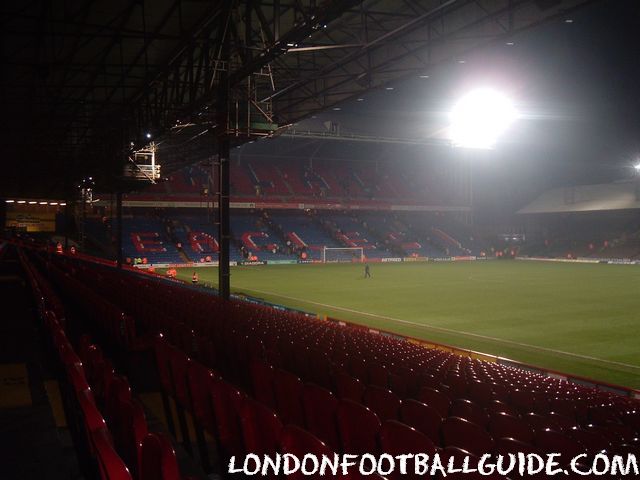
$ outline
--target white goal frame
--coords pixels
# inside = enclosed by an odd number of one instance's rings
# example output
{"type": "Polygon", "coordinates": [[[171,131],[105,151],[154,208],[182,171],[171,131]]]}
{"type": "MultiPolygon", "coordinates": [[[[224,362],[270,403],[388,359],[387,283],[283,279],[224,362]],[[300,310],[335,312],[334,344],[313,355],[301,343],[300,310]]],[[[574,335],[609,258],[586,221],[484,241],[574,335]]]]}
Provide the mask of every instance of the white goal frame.
{"type": "MultiPolygon", "coordinates": [[[[358,262],[363,263],[365,259],[364,252],[364,247],[328,247],[324,246],[322,250],[322,263],[327,263],[326,255],[327,251],[342,251],[355,252],[359,252],[359,257],[358,262]]],[[[339,260],[336,260],[335,263],[339,263],[339,260]]]]}

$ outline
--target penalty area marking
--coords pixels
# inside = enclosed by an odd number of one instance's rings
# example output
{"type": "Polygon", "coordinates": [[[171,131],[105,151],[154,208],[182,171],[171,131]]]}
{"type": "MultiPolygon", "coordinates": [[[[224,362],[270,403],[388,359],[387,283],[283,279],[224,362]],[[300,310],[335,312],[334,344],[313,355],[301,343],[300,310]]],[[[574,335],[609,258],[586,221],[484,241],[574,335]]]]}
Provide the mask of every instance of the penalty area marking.
{"type": "Polygon", "coordinates": [[[558,354],[581,359],[598,362],[634,369],[640,371],[640,366],[626,363],[603,359],[595,357],[544,347],[514,341],[480,334],[430,325],[368,312],[322,303],[261,290],[244,288],[242,290],[264,294],[332,309],[390,321],[397,323],[415,326],[421,328],[466,336],[506,344],[552,353],[558,354]]]}

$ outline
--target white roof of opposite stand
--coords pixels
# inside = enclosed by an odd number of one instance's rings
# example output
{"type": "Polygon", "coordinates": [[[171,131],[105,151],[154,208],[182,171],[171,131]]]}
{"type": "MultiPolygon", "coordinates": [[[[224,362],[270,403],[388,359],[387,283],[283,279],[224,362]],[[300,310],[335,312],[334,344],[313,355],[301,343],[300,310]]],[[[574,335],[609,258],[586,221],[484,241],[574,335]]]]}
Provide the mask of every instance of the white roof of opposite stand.
{"type": "Polygon", "coordinates": [[[523,214],[575,212],[605,211],[610,210],[636,209],[640,208],[640,181],[603,184],[599,184],[557,188],[545,192],[532,202],[521,209],[516,213],[523,214]]]}

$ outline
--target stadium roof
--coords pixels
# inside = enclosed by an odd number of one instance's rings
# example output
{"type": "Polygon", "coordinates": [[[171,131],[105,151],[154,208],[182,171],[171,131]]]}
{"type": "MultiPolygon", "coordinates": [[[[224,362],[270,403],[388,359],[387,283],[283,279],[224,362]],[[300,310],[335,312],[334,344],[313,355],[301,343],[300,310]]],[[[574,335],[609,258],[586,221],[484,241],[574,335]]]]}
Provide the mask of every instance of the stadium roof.
{"type": "Polygon", "coordinates": [[[552,189],[543,193],[532,202],[516,213],[522,214],[538,214],[605,211],[615,210],[634,209],[640,208],[640,182],[625,182],[565,187],[552,189]]]}
{"type": "Polygon", "coordinates": [[[356,1],[276,0],[268,2],[177,0],[70,0],[62,3],[39,0],[28,2],[2,2],[2,103],[5,122],[2,129],[3,169],[0,185],[4,194],[44,196],[71,190],[78,179],[89,173],[102,180],[117,178],[131,141],[141,145],[147,133],[160,142],[166,167],[175,168],[213,151],[216,103],[220,71],[229,72],[236,141],[242,143],[277,126],[286,126],[407,76],[424,75],[439,65],[459,61],[466,52],[501,41],[550,19],[564,17],[591,0],[432,0],[404,1],[374,0],[356,1]],[[229,39],[229,61],[222,61],[221,46],[229,39]]]}

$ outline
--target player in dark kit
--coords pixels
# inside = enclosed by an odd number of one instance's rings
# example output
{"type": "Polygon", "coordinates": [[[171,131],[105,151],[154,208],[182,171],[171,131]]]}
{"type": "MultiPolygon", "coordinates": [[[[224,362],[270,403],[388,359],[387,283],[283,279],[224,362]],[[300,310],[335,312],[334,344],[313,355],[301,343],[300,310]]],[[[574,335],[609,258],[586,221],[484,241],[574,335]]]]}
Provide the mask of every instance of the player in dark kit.
{"type": "Polygon", "coordinates": [[[368,264],[365,264],[365,267],[364,278],[371,278],[370,269],[370,268],[368,264]]]}

